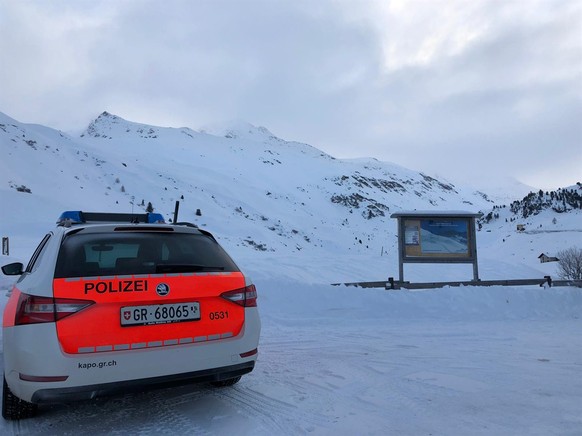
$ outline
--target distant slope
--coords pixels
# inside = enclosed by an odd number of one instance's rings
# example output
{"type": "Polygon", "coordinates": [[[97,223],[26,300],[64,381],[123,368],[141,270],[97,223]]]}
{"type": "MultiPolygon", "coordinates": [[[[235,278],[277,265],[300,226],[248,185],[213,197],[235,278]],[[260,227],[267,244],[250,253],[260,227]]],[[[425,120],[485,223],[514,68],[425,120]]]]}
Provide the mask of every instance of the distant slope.
{"type": "MultiPolygon", "coordinates": [[[[495,206],[481,220],[482,223],[488,223],[503,218],[512,222],[518,220],[523,220],[540,214],[545,211],[551,211],[558,215],[563,213],[572,212],[578,212],[582,211],[582,185],[579,181],[577,184],[569,187],[561,188],[555,191],[545,191],[531,192],[520,200],[513,201],[508,205],[495,206]]],[[[556,221],[558,217],[554,217],[556,221]]]]}

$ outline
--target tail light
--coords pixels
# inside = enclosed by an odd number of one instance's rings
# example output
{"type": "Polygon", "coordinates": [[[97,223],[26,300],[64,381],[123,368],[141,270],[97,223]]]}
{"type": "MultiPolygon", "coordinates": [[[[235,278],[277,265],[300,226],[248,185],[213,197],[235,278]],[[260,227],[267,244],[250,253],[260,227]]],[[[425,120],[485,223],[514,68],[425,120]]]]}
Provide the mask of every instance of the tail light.
{"type": "Polygon", "coordinates": [[[20,325],[42,323],[55,322],[77,312],[95,303],[93,301],[87,300],[68,299],[60,298],[42,297],[29,295],[22,293],[19,299],[15,319],[15,325],[20,325]]]}
{"type": "Polygon", "coordinates": [[[221,297],[226,299],[239,305],[245,307],[257,307],[257,293],[255,285],[250,285],[246,287],[234,290],[223,293],[221,297]]]}

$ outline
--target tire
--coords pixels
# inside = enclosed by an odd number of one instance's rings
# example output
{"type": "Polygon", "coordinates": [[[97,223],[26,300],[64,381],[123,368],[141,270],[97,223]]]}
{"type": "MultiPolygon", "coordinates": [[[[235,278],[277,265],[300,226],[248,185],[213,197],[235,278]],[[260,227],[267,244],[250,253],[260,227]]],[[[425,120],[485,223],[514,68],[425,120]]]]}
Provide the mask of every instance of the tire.
{"type": "Polygon", "coordinates": [[[30,418],[36,415],[38,409],[37,405],[20,399],[13,394],[7,384],[5,377],[3,377],[2,413],[3,418],[7,420],[17,420],[30,418]]]}
{"type": "Polygon", "coordinates": [[[219,381],[211,382],[211,386],[212,385],[216,387],[228,387],[233,385],[240,381],[241,377],[242,376],[238,376],[236,377],[219,381]]]}

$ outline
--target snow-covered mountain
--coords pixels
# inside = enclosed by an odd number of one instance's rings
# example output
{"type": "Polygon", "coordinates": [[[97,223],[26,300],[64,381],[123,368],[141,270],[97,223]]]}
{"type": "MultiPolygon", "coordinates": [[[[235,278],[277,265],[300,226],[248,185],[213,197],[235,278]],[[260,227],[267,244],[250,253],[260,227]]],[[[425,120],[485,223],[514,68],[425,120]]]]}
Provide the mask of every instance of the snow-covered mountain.
{"type": "MultiPolygon", "coordinates": [[[[0,194],[2,201],[2,234],[29,234],[36,239],[51,225],[62,210],[106,210],[122,212],[143,211],[149,203],[171,221],[176,201],[180,201],[179,221],[192,221],[216,233],[227,248],[238,253],[255,252],[264,253],[266,263],[273,254],[292,257],[309,253],[322,258],[340,253],[354,255],[396,253],[396,224],[389,214],[402,210],[463,210],[489,212],[495,202],[486,194],[393,164],[370,159],[337,159],[307,144],[284,140],[275,136],[266,128],[238,122],[226,127],[196,131],[189,128],[166,128],[131,122],[104,111],[80,135],[75,137],[43,126],[21,123],[0,113],[0,194]]],[[[385,264],[386,258],[377,260],[385,264]]]]}
{"type": "Polygon", "coordinates": [[[233,243],[251,246],[256,249],[296,251],[309,248],[352,245],[358,249],[360,239],[370,241],[385,229],[393,227],[390,213],[404,209],[467,209],[475,211],[488,207],[487,197],[405,168],[371,159],[338,160],[309,145],[281,140],[264,128],[240,123],[221,132],[221,136],[185,128],[164,128],[130,122],[104,111],[77,139],[43,126],[22,124],[3,115],[0,122],[2,150],[1,190],[21,190],[35,198],[54,199],[58,209],[93,209],[103,207],[123,211],[144,209],[150,201],[155,209],[171,219],[176,199],[181,201],[180,219],[212,227],[233,243]]]}

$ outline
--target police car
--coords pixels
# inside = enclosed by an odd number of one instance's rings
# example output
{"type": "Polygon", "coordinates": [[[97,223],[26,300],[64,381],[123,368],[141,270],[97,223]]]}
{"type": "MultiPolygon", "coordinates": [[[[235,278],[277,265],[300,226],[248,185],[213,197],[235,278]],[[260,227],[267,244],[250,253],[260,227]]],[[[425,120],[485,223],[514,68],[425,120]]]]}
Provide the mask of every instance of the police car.
{"type": "Polygon", "coordinates": [[[5,419],[20,419],[34,416],[39,404],[76,401],[124,392],[196,382],[209,382],[217,386],[230,386],[253,369],[257,358],[260,329],[256,289],[210,233],[191,224],[166,224],[160,214],[116,214],[70,211],[62,214],[55,229],[44,237],[25,268],[22,263],[13,263],[2,267],[3,274],[20,276],[11,292],[3,317],[3,342],[4,376],[2,414],[5,419]]]}

